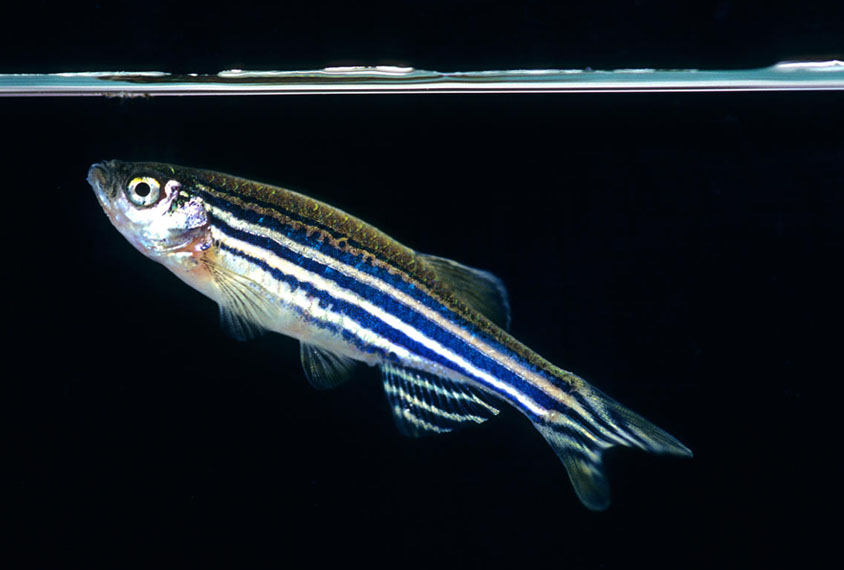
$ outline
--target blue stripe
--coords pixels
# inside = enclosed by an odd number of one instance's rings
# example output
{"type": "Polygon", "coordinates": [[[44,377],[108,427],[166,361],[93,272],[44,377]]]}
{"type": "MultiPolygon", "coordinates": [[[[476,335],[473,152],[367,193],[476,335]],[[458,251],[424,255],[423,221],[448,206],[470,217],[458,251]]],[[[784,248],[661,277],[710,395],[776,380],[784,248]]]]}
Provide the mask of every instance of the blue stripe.
{"type": "MultiPolygon", "coordinates": [[[[559,403],[508,370],[495,360],[481,353],[461,339],[446,331],[422,315],[374,288],[342,274],[327,266],[293,252],[271,239],[232,228],[218,218],[212,216],[212,221],[217,229],[230,237],[252,244],[311,272],[329,279],[341,287],[351,291],[415,328],[428,337],[456,353],[480,369],[520,390],[544,407],[559,407],[559,403]]],[[[342,312],[366,328],[412,352],[459,373],[472,376],[455,364],[366,312],[296,279],[243,252],[221,244],[223,249],[246,259],[294,288],[302,287],[310,294],[320,299],[321,306],[333,305],[335,310],[342,312]]],[[[370,353],[376,351],[371,347],[364,347],[347,332],[340,331],[346,340],[353,340],[354,345],[370,353]]],[[[382,354],[387,360],[395,361],[394,356],[382,354]]]]}
{"type": "MultiPolygon", "coordinates": [[[[391,342],[422,357],[461,374],[469,375],[451,361],[446,359],[358,307],[335,297],[270,266],[263,261],[220,242],[220,249],[243,259],[255,266],[271,274],[274,278],[287,284],[294,290],[301,289],[309,295],[318,299],[320,307],[339,312],[359,325],[387,339],[391,342]]],[[[396,356],[364,342],[344,329],[339,329],[336,325],[323,321],[310,320],[310,322],[339,334],[346,340],[362,351],[379,355],[385,360],[399,365],[403,364],[396,356]]],[[[302,311],[296,311],[302,316],[302,311]]]]}

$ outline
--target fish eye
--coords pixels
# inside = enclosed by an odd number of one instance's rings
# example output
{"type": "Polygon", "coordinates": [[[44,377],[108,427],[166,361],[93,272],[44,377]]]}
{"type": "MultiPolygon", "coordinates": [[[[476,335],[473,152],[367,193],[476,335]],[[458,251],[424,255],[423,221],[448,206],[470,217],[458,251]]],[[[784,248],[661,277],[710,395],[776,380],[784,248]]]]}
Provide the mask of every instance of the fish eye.
{"type": "Polygon", "coordinates": [[[147,176],[133,178],[128,184],[126,188],[126,192],[127,196],[132,203],[141,207],[147,207],[157,202],[160,195],[160,184],[155,178],[147,176]]]}

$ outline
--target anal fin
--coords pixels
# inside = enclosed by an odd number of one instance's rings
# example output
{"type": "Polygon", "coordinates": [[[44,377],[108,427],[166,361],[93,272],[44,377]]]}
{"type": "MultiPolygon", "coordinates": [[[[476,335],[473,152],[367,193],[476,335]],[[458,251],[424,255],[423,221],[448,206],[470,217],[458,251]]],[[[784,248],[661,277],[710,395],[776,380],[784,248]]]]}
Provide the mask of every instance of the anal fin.
{"type": "Polygon", "coordinates": [[[432,374],[384,363],[381,368],[385,392],[397,427],[403,435],[415,437],[449,432],[464,425],[479,424],[498,414],[498,409],[487,403],[470,387],[432,374]]]}

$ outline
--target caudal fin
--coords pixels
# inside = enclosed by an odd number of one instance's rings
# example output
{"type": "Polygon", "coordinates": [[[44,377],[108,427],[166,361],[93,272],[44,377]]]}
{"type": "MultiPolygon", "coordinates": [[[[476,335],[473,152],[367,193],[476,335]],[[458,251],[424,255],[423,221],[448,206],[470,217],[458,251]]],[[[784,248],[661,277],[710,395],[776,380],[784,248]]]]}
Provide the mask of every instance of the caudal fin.
{"type": "Polygon", "coordinates": [[[638,447],[650,452],[691,457],[693,453],[675,438],[640,416],[583,382],[584,390],[588,395],[572,392],[571,406],[563,412],[552,412],[547,419],[534,421],[535,426],[551,445],[565,466],[577,495],[586,507],[593,510],[605,510],[609,505],[609,488],[603,464],[603,451],[614,446],[638,447]]]}

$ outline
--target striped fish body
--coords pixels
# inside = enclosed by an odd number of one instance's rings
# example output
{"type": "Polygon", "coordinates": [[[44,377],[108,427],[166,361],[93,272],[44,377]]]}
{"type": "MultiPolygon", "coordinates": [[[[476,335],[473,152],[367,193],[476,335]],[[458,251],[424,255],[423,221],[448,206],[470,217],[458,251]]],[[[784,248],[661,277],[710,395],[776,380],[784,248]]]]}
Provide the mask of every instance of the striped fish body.
{"type": "Polygon", "coordinates": [[[347,379],[355,361],[380,366],[386,395],[399,430],[412,436],[442,433],[495,416],[500,401],[516,407],[530,419],[563,461],[577,494],[587,507],[597,510],[608,507],[609,493],[602,463],[603,451],[614,446],[632,446],[659,453],[692,455],[679,441],[596,390],[581,378],[548,362],[504,332],[510,320],[505,287],[491,274],[446,259],[417,253],[353,216],[302,194],[218,173],[163,164],[111,161],[91,166],[88,179],[111,222],[142,253],[168,267],[176,276],[219,303],[222,325],[239,340],[270,330],[299,339],[303,366],[310,383],[326,389],[347,379]]]}

